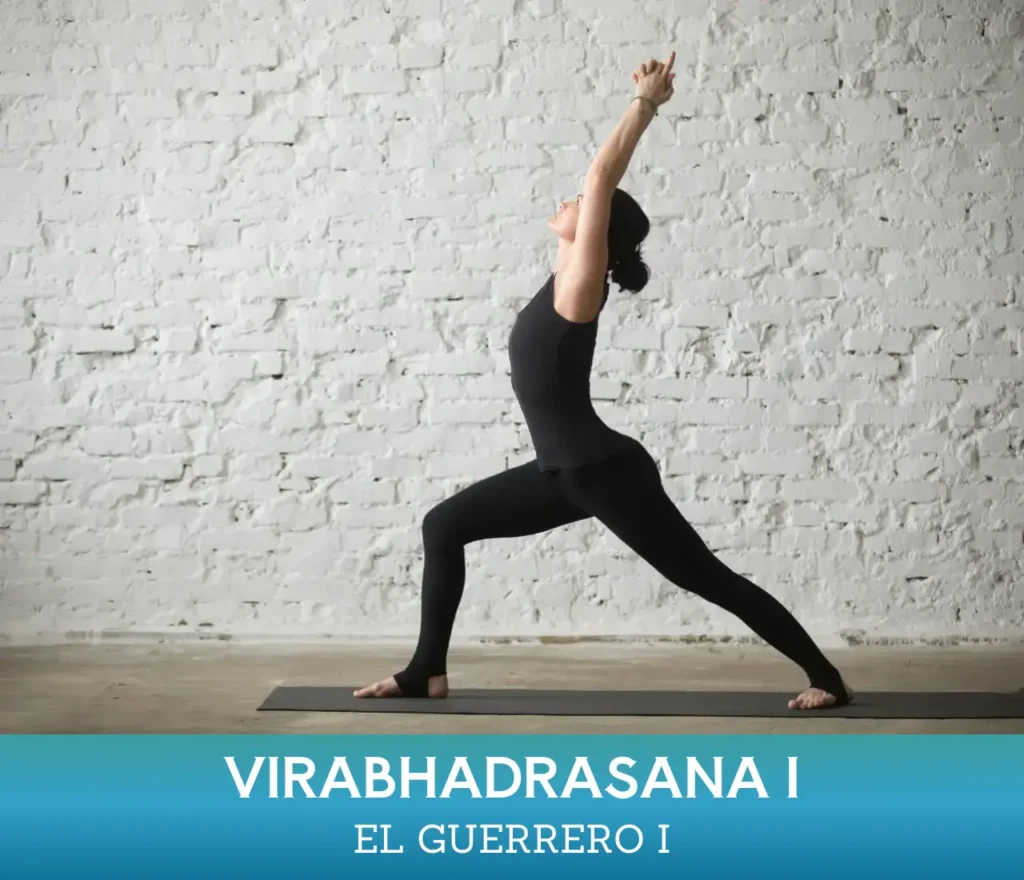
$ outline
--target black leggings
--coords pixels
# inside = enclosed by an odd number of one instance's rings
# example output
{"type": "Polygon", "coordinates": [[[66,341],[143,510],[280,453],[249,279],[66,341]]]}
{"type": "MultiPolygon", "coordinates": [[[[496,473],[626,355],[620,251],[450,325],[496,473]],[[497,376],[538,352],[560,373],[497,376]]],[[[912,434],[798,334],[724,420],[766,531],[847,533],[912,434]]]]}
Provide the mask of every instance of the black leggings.
{"type": "Polygon", "coordinates": [[[798,622],[776,599],[719,560],[684,518],[664,490],[657,464],[638,441],[634,446],[598,463],[554,472],[541,472],[535,460],[483,479],[439,503],[425,515],[422,525],[425,555],[419,641],[408,667],[394,677],[404,695],[425,697],[428,677],[445,674],[450,638],[466,580],[464,546],[484,539],[521,537],[536,534],[594,516],[666,579],[739,617],[755,634],[801,667],[812,684],[833,694],[839,703],[847,699],[840,675],[798,622]]]}

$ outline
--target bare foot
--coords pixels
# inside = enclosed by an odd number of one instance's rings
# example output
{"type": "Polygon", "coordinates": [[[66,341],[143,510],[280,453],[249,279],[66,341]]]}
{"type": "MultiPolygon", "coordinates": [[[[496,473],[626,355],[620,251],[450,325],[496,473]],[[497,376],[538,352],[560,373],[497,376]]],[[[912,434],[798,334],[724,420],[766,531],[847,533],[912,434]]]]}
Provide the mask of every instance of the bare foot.
{"type": "MultiPolygon", "coordinates": [[[[376,698],[399,697],[404,696],[393,676],[387,679],[379,681],[373,684],[355,691],[354,696],[358,698],[376,698]]],[[[444,699],[448,695],[449,689],[447,675],[435,676],[428,679],[428,698],[444,699]]]]}
{"type": "MultiPolygon", "coordinates": [[[[832,707],[836,702],[836,696],[820,688],[809,688],[787,704],[790,709],[805,710],[821,709],[832,707]]],[[[850,688],[846,687],[848,702],[852,702],[854,694],[850,688]]]]}

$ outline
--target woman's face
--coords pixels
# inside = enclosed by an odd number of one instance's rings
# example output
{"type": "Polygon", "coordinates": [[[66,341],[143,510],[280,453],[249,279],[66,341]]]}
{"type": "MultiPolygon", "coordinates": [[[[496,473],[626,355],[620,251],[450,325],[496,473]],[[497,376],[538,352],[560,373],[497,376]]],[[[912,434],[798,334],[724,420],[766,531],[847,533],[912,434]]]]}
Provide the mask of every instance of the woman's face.
{"type": "Polygon", "coordinates": [[[560,238],[570,241],[574,240],[582,197],[581,193],[570,201],[561,202],[556,212],[548,218],[548,226],[560,238]]]}

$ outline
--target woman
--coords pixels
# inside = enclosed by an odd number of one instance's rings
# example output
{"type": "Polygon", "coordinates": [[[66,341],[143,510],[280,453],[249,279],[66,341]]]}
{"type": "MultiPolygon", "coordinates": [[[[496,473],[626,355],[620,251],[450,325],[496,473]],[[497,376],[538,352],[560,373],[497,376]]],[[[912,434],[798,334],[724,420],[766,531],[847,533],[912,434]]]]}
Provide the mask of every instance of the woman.
{"type": "Polygon", "coordinates": [[[354,693],[358,697],[445,697],[448,693],[446,661],[450,638],[465,582],[465,545],[481,540],[532,535],[594,517],[668,580],[740,617],[756,634],[804,669],[810,686],[788,704],[792,709],[814,709],[843,705],[853,698],[841,676],[791,614],[773,597],[719,561],[683,517],[664,490],[656,463],[639,442],[611,429],[598,418],[590,401],[589,380],[599,317],[609,293],[608,274],[623,290],[640,291],[649,278],[639,247],[649,230],[649,222],[634,200],[617,188],[643,131],[673,93],[674,51],[664,64],[651,60],[634,70],[635,96],[621,121],[603,145],[586,176],[582,196],[563,204],[547,223],[558,237],[557,267],[541,289],[518,315],[509,339],[512,385],[524,414],[537,455],[535,460],[485,479],[444,500],[427,513],[422,524],[425,554],[419,642],[405,670],[354,693]]]}

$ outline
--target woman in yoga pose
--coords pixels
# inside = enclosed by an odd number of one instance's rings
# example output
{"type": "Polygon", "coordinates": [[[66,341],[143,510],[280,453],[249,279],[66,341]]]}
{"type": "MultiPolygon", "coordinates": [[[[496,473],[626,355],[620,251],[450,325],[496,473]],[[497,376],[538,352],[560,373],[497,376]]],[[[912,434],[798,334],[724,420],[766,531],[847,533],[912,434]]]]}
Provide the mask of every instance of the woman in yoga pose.
{"type": "Polygon", "coordinates": [[[609,275],[623,290],[640,291],[649,277],[639,249],[651,226],[636,202],[618,187],[643,131],[673,93],[674,51],[664,64],[651,59],[634,70],[635,97],[587,171],[581,196],[563,204],[547,223],[558,238],[557,266],[538,293],[518,314],[508,341],[512,383],[536,451],[536,459],[479,481],[437,504],[422,520],[425,557],[419,640],[412,658],[403,671],[356,691],[356,697],[447,697],[447,657],[451,634],[465,584],[465,546],[476,541],[532,535],[595,517],[666,579],[739,617],[758,636],[800,666],[809,678],[809,687],[788,704],[792,709],[817,709],[846,704],[852,696],[839,673],[783,604],[717,559],[667,496],[655,461],[638,441],[615,431],[601,421],[591,404],[589,382],[599,316],[609,295],[609,275]]]}

